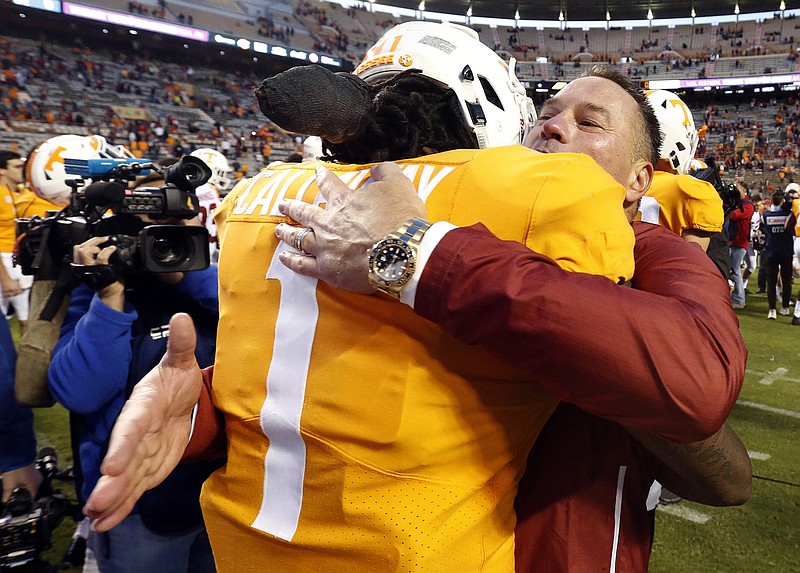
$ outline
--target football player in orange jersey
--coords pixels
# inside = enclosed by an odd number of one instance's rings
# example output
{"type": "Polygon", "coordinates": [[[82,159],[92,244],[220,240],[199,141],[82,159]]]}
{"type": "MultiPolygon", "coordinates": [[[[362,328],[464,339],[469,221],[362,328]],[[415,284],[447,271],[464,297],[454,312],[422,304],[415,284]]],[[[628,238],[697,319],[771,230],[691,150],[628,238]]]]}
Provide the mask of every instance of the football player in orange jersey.
{"type": "MultiPolygon", "coordinates": [[[[246,215],[247,209],[244,209],[244,211],[242,211],[241,215],[246,215]]],[[[618,162],[619,166],[621,167],[624,163],[622,162],[618,162]]],[[[141,470],[145,472],[148,470],[145,468],[141,470]]],[[[139,485],[137,484],[133,486],[139,488],[139,485]]],[[[326,533],[324,531],[320,533],[323,535],[326,533]]],[[[297,239],[293,239],[292,242],[294,243],[297,239]]],[[[179,321],[184,320],[182,319],[175,319],[179,321]]],[[[319,557],[322,559],[325,557],[321,556],[319,557]]],[[[96,498],[95,501],[96,501],[100,498],[96,498]]],[[[633,204],[636,201],[632,201],[633,204]]],[[[223,252],[223,258],[224,256],[224,250],[223,252]]],[[[225,264],[223,261],[223,265],[225,264]]],[[[302,245],[303,244],[299,245],[302,246],[302,245]]],[[[177,328],[176,331],[177,333],[177,328]]],[[[95,508],[96,510],[96,505],[95,508]]]]}
{"type": "Polygon", "coordinates": [[[698,139],[691,112],[683,101],[676,95],[665,90],[651,90],[645,92],[655,112],[664,136],[659,159],[651,186],[640,204],[641,220],[665,226],[688,241],[698,243],[705,251],[708,247],[711,235],[721,231],[724,220],[722,200],[712,184],[688,175],[691,161],[694,157],[698,139]]]}
{"type": "Polygon", "coordinates": [[[25,187],[25,159],[17,152],[6,150],[0,150],[0,309],[4,317],[12,307],[20,325],[20,332],[24,333],[28,322],[30,307],[30,291],[33,281],[32,277],[23,275],[19,266],[13,263],[12,254],[16,238],[15,219],[37,215],[44,216],[48,210],[59,210],[62,205],[53,203],[33,190],[25,187]]]}

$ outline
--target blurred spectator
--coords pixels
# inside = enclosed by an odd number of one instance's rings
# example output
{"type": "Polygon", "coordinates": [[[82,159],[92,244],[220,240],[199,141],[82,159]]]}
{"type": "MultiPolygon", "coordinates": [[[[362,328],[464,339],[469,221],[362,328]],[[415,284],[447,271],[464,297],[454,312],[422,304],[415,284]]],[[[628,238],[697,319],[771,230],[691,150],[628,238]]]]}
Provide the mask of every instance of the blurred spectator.
{"type": "Polygon", "coordinates": [[[734,210],[729,219],[728,226],[729,249],[734,287],[731,296],[733,308],[741,309],[745,307],[745,296],[742,269],[742,265],[750,242],[751,230],[751,219],[754,212],[754,207],[747,194],[747,186],[742,182],[738,180],[736,184],[739,191],[741,200],[741,207],[734,210]]]}
{"type": "Polygon", "coordinates": [[[767,271],[767,293],[769,304],[768,319],[776,319],[778,312],[782,315],[791,315],[790,304],[792,280],[792,259],[794,254],[793,241],[796,220],[789,204],[785,199],[784,191],[778,190],[772,196],[772,204],[769,210],[762,215],[760,226],[766,237],[766,243],[764,251],[767,271]],[[776,313],[778,281],[779,275],[782,299],[782,306],[776,313]]]}

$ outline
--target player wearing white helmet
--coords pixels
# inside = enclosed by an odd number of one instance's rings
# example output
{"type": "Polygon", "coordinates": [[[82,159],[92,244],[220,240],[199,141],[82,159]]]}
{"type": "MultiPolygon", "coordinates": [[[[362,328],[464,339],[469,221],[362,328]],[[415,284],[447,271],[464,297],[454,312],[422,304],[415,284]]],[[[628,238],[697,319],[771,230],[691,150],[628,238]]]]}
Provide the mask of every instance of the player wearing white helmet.
{"type": "Polygon", "coordinates": [[[368,51],[364,60],[352,74],[334,74],[319,66],[298,67],[281,74],[283,81],[308,94],[303,98],[292,97],[292,91],[272,78],[254,91],[262,111],[277,124],[290,131],[321,136],[329,158],[338,159],[337,152],[347,162],[368,163],[378,157],[418,157],[446,149],[496,147],[521,143],[537,118],[533,105],[515,74],[515,59],[507,63],[481,42],[473,30],[457,25],[413,21],[393,27],[368,51]],[[448,107],[448,116],[440,116],[439,133],[428,132],[436,137],[427,139],[425,147],[414,140],[413,132],[442,108],[438,106],[448,107]],[[416,78],[424,78],[424,84],[393,90],[415,99],[405,99],[387,94],[386,101],[378,101],[374,94],[384,88],[391,94],[393,85],[404,81],[413,83],[416,78]],[[380,106],[393,107],[401,112],[394,121],[387,116],[379,127],[373,124],[380,106]],[[361,136],[367,129],[378,134],[373,141],[365,142],[361,136]],[[342,148],[358,139],[364,147],[359,154],[353,147],[342,148]],[[384,150],[376,155],[375,146],[384,150]]]}
{"type": "Polygon", "coordinates": [[[198,148],[190,153],[190,155],[202,159],[208,166],[211,170],[212,174],[207,183],[211,185],[219,192],[220,196],[224,196],[227,192],[231,190],[234,184],[235,174],[227,159],[224,154],[214,149],[208,148],[198,148]]]}
{"type": "Polygon", "coordinates": [[[659,159],[651,186],[640,204],[641,220],[662,225],[689,241],[698,243],[705,251],[708,247],[711,236],[721,231],[724,221],[722,202],[716,190],[711,184],[688,175],[698,141],[693,118],[688,106],[676,95],[663,89],[644,92],[656,115],[663,138],[659,159]]]}
{"type": "Polygon", "coordinates": [[[494,147],[521,143],[536,118],[533,105],[515,74],[516,60],[512,57],[508,63],[480,43],[478,34],[473,29],[454,24],[442,24],[432,28],[429,22],[411,21],[392,27],[369,51],[353,73],[368,83],[374,84],[409,69],[417,69],[424,75],[442,83],[457,94],[464,121],[474,132],[480,148],[494,147]],[[463,41],[463,34],[476,41],[463,41]]]}
{"type": "Polygon", "coordinates": [[[686,104],[674,93],[664,90],[650,90],[645,92],[648,100],[656,115],[663,137],[659,163],[656,167],[657,170],[681,174],[688,174],[699,140],[691,112],[686,104]]]}
{"type": "MultiPolygon", "coordinates": [[[[63,193],[52,193],[60,183],[63,187],[63,178],[59,184],[58,165],[60,155],[53,158],[48,165],[53,181],[47,188],[51,193],[35,193],[23,186],[26,170],[26,160],[17,153],[12,151],[0,151],[0,228],[0,256],[2,263],[0,270],[0,308],[4,316],[12,306],[24,333],[29,316],[30,290],[33,281],[32,277],[23,275],[20,268],[13,263],[12,254],[16,238],[15,219],[29,217],[36,215],[44,216],[48,210],[59,210],[68,200],[69,188],[63,193]]],[[[35,154],[28,160],[27,165],[34,164],[35,154]]],[[[37,181],[44,183],[43,178],[39,177],[37,181]]],[[[59,151],[67,149],[59,147],[59,151]]],[[[63,163],[60,165],[63,173],[63,163]]],[[[41,165],[46,163],[43,159],[41,165]]]]}
{"type": "Polygon", "coordinates": [[[214,220],[214,214],[220,202],[233,186],[234,180],[234,172],[226,157],[218,151],[210,148],[201,148],[191,151],[190,155],[198,158],[205,162],[211,170],[212,174],[207,183],[199,187],[195,191],[200,203],[200,221],[208,229],[211,261],[215,263],[218,259],[218,244],[217,229],[214,220]]]}
{"type": "MultiPolygon", "coordinates": [[[[699,244],[705,250],[709,247],[712,235],[721,231],[724,221],[724,213],[719,195],[711,184],[688,175],[698,143],[698,138],[691,112],[684,102],[676,95],[665,90],[652,90],[644,93],[656,115],[663,138],[659,158],[650,188],[640,202],[639,209],[643,221],[661,225],[682,236],[685,240],[699,244]]],[[[656,481],[651,488],[647,501],[647,510],[654,510],[660,499],[675,501],[671,492],[662,491],[661,485],[656,481]]],[[[727,256],[727,248],[722,253],[727,256]]]]}
{"type": "Polygon", "coordinates": [[[97,140],[93,140],[88,137],[70,134],[57,136],[50,138],[36,146],[27,159],[25,170],[27,183],[36,194],[47,200],[64,205],[69,202],[72,190],[66,182],[82,178],[80,176],[67,174],[64,167],[64,158],[85,159],[94,159],[106,156],[100,152],[100,147],[106,148],[97,140]]]}

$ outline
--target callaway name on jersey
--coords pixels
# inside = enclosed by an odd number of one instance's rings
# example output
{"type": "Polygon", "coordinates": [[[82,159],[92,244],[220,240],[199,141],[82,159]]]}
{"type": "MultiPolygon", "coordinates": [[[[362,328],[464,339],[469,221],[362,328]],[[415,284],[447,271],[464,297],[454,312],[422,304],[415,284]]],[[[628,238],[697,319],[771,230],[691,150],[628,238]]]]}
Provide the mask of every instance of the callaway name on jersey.
{"type": "MultiPolygon", "coordinates": [[[[480,348],[466,346],[390,297],[349,294],[289,271],[278,261],[278,253],[291,248],[275,239],[275,225],[285,220],[275,206],[284,197],[320,203],[313,163],[273,165],[237,187],[218,209],[217,221],[220,239],[220,321],[212,400],[224,415],[229,448],[227,464],[206,482],[201,500],[218,568],[222,572],[274,571],[371,573],[400,571],[513,572],[514,495],[529,449],[556,402],[554,397],[480,348]]],[[[587,156],[572,154],[545,155],[517,146],[482,150],[456,151],[400,162],[426,203],[431,221],[448,220],[460,226],[481,222],[503,239],[517,241],[551,256],[565,269],[603,275],[617,282],[632,276],[633,232],[622,210],[624,189],[587,156]]],[[[369,179],[369,167],[328,165],[353,189],[369,179]]]]}
{"type": "Polygon", "coordinates": [[[713,186],[707,182],[688,175],[676,175],[660,171],[656,171],[650,188],[640,203],[641,220],[666,227],[679,235],[688,229],[713,233],[721,232],[724,221],[724,213],[721,199],[713,186]]]}

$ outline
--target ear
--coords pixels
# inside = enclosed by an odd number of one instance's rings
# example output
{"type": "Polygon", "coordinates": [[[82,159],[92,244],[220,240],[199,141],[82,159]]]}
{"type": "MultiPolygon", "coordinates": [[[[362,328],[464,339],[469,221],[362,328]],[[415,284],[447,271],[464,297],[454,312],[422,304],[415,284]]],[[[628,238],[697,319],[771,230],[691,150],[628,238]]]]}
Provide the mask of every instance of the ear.
{"type": "Polygon", "coordinates": [[[645,161],[640,161],[635,163],[631,173],[631,179],[626,192],[625,204],[631,204],[637,202],[648,190],[652,182],[654,170],[652,163],[645,161]]]}

